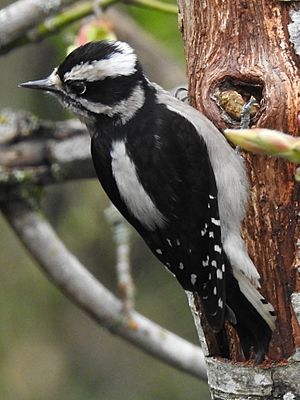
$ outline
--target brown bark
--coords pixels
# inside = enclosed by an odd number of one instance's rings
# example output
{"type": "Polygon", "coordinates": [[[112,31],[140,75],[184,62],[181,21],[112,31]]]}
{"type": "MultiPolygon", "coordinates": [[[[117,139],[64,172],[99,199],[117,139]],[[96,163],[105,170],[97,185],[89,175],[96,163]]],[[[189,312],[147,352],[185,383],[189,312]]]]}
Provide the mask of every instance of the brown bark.
{"type": "MultiPolygon", "coordinates": [[[[259,109],[252,119],[251,126],[271,128],[299,135],[298,117],[300,82],[298,69],[300,62],[289,39],[288,24],[290,20],[289,14],[296,6],[290,3],[267,0],[246,1],[242,0],[179,0],[179,17],[185,45],[191,104],[205,114],[220,129],[239,125],[239,120],[220,99],[232,92],[238,93],[246,101],[253,95],[259,103],[259,109]]],[[[295,166],[279,159],[245,154],[252,188],[248,216],[244,225],[244,234],[247,240],[249,251],[262,277],[262,291],[274,306],[278,314],[277,328],[272,341],[269,355],[272,360],[281,360],[290,357],[300,345],[300,329],[291,305],[291,294],[300,290],[298,249],[296,243],[300,233],[297,221],[299,210],[299,188],[293,178],[295,166]]]]}

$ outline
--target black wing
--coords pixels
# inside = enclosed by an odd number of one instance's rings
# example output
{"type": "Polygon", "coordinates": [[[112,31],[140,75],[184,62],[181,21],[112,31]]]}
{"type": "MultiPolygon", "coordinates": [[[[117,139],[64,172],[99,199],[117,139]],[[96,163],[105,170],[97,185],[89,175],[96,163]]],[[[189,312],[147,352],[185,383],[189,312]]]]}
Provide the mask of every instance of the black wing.
{"type": "Polygon", "coordinates": [[[226,300],[225,295],[225,287],[226,259],[222,246],[216,182],[205,143],[192,125],[182,117],[164,108],[162,118],[157,117],[158,123],[154,124],[151,132],[147,129],[139,135],[135,133],[128,141],[127,149],[130,156],[134,162],[141,182],[157,207],[166,219],[165,225],[152,231],[136,226],[153,253],[176,277],[185,290],[197,292],[202,299],[207,319],[213,329],[219,331],[223,325],[226,300]]]}

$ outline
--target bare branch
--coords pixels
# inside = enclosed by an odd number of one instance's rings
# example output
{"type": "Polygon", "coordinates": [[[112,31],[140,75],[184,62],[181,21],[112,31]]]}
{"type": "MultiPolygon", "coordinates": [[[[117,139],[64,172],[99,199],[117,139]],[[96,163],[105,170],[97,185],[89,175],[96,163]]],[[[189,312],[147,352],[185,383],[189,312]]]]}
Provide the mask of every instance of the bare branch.
{"type": "MultiPolygon", "coordinates": [[[[5,53],[14,48],[35,41],[41,40],[54,33],[59,31],[68,25],[85,17],[94,13],[96,4],[95,0],[80,2],[54,16],[52,14],[70,4],[75,2],[75,0],[51,0],[46,2],[42,0],[20,0],[5,8],[0,11],[0,54],[5,53]]],[[[129,5],[134,5],[177,15],[177,6],[158,0],[102,0],[96,5],[104,9],[118,2],[123,2],[129,5]]]]}
{"type": "Polygon", "coordinates": [[[116,267],[118,286],[118,292],[123,304],[124,312],[130,312],[134,307],[135,286],[131,275],[130,252],[130,237],[131,231],[128,225],[122,216],[112,203],[108,208],[105,209],[105,215],[112,228],[114,242],[116,249],[116,267]]]}
{"type": "Polygon", "coordinates": [[[24,142],[24,143],[13,145],[6,149],[0,149],[0,186],[10,186],[25,183],[44,185],[61,182],[69,180],[95,178],[95,173],[92,164],[89,148],[90,146],[90,140],[88,136],[81,135],[62,141],[49,140],[24,142]]]}
{"type": "Polygon", "coordinates": [[[17,111],[9,109],[4,109],[0,111],[0,145],[6,145],[28,139],[64,139],[88,132],[86,128],[78,119],[71,119],[63,121],[54,121],[40,120],[31,113],[23,111],[17,111]]]}
{"type": "Polygon", "coordinates": [[[16,113],[7,110],[0,114],[1,123],[0,126],[0,186],[9,186],[22,183],[47,184],[73,179],[79,179],[95,177],[95,173],[92,165],[90,153],[90,139],[85,127],[78,120],[71,120],[58,122],[40,121],[31,115],[27,113],[20,112],[16,113]]]}
{"type": "Polygon", "coordinates": [[[5,48],[10,44],[21,38],[28,30],[41,22],[48,16],[56,12],[75,0],[50,0],[46,1],[42,0],[20,0],[2,9],[0,12],[0,49],[5,48]]]}
{"type": "MultiPolygon", "coordinates": [[[[56,15],[47,19],[30,31],[30,32],[27,38],[29,42],[35,40],[40,40],[50,35],[55,32],[58,32],[66,26],[87,16],[94,14],[96,1],[94,0],[79,2],[71,7],[56,15]]],[[[174,14],[176,15],[178,11],[177,6],[158,0],[102,0],[97,3],[97,6],[103,10],[116,3],[124,3],[128,5],[132,5],[139,6],[163,12],[174,14]]]]}
{"type": "Polygon", "coordinates": [[[113,333],[118,335],[155,357],[181,370],[201,379],[206,379],[205,365],[202,350],[181,338],[180,338],[134,311],[131,312],[129,319],[122,311],[122,303],[87,271],[82,265],[67,249],[44,218],[23,200],[16,200],[2,204],[3,213],[29,252],[37,261],[39,265],[45,273],[63,293],[101,325],[113,333]]]}

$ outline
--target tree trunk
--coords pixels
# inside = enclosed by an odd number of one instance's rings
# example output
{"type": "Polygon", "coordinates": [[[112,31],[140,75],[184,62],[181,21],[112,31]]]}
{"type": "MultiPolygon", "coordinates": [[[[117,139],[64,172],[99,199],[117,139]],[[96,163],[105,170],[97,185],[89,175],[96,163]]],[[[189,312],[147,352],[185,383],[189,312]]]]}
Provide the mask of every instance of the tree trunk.
{"type": "MultiPolygon", "coordinates": [[[[218,128],[239,127],[241,106],[253,95],[257,104],[252,114],[251,126],[270,128],[295,134],[299,133],[299,102],[300,82],[299,69],[300,39],[299,30],[300,4],[295,3],[266,0],[247,1],[243,0],[179,0],[179,18],[185,46],[191,103],[205,114],[218,128]]],[[[267,157],[243,154],[247,163],[251,185],[251,196],[248,216],[244,225],[244,236],[247,241],[249,252],[261,275],[262,292],[274,306],[278,315],[277,326],[269,351],[269,362],[262,368],[253,368],[241,363],[236,351],[231,362],[209,358],[208,367],[209,382],[213,399],[300,399],[300,366],[299,362],[300,334],[299,324],[300,304],[299,296],[300,286],[299,273],[300,267],[299,212],[299,188],[293,178],[295,166],[285,161],[267,157]]],[[[191,301],[196,310],[194,317],[203,342],[203,329],[200,325],[197,302],[191,301]]],[[[204,328],[207,354],[213,353],[213,343],[204,328]]],[[[231,347],[237,348],[237,342],[231,333],[231,347]]]]}

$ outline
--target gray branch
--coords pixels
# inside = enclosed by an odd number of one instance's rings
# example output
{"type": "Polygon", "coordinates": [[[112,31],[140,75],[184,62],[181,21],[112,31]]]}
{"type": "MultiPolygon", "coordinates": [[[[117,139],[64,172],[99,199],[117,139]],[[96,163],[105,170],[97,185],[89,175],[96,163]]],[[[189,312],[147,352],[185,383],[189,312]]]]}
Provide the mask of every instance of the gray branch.
{"type": "Polygon", "coordinates": [[[116,262],[117,284],[119,296],[123,303],[124,312],[130,312],[134,307],[135,286],[131,274],[130,251],[130,239],[131,231],[128,225],[122,216],[112,203],[108,208],[105,209],[105,215],[111,227],[116,250],[116,262]]]}
{"type": "Polygon", "coordinates": [[[299,376],[300,372],[299,367],[299,363],[290,360],[289,364],[285,365],[277,365],[276,367],[256,368],[239,364],[226,363],[226,362],[212,358],[207,358],[208,382],[211,390],[212,400],[281,400],[294,400],[299,399],[300,387],[299,376]]]}
{"type": "Polygon", "coordinates": [[[44,185],[74,179],[92,178],[96,176],[92,165],[90,153],[90,138],[84,126],[78,120],[71,120],[59,122],[39,121],[30,114],[21,112],[16,113],[6,110],[0,113],[1,122],[0,127],[0,187],[13,186],[17,184],[28,183],[44,185]]]}
{"type": "Polygon", "coordinates": [[[28,30],[44,20],[47,16],[51,15],[66,6],[76,1],[74,0],[20,0],[0,10],[0,50],[6,47],[22,37],[28,30]]]}
{"type": "Polygon", "coordinates": [[[206,379],[206,371],[204,359],[201,349],[188,342],[163,328],[134,311],[131,312],[129,317],[122,312],[122,303],[87,271],[83,266],[67,249],[44,218],[23,200],[16,200],[2,204],[2,210],[5,216],[27,249],[45,273],[62,292],[96,321],[111,332],[118,335],[155,357],[181,370],[201,379],[206,379]]]}

